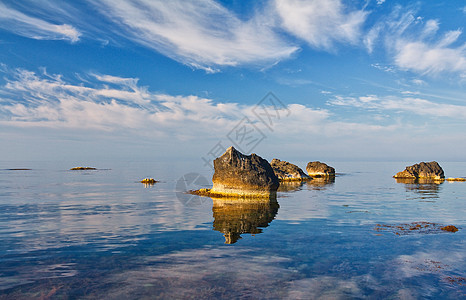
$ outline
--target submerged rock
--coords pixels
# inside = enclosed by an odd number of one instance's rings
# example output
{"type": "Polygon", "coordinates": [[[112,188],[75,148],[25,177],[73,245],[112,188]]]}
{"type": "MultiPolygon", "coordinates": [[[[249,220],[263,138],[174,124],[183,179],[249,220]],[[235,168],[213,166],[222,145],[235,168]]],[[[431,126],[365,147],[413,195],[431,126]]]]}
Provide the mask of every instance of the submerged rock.
{"type": "Polygon", "coordinates": [[[309,176],[314,177],[324,177],[335,176],[335,168],[331,167],[326,164],[319,161],[313,161],[315,162],[310,162],[307,164],[306,171],[307,171],[309,176]]]}
{"type": "Polygon", "coordinates": [[[229,147],[222,156],[214,160],[214,167],[215,171],[212,179],[213,185],[213,189],[202,189],[195,191],[191,191],[191,193],[204,196],[219,197],[229,197],[266,198],[275,197],[279,185],[279,181],[268,161],[255,154],[247,155],[242,154],[233,147],[229,147]]]}
{"type": "Polygon", "coordinates": [[[435,234],[447,232],[453,232],[459,231],[457,227],[453,225],[449,225],[445,226],[437,223],[427,222],[411,222],[413,223],[397,224],[388,225],[390,224],[376,224],[374,230],[379,231],[390,231],[397,235],[422,234],[435,234]]]}
{"type": "Polygon", "coordinates": [[[301,181],[311,179],[310,176],[306,175],[303,171],[302,169],[295,165],[285,161],[282,161],[278,159],[273,159],[270,164],[276,176],[277,176],[280,181],[301,181]]]}
{"type": "Polygon", "coordinates": [[[405,170],[396,174],[393,178],[407,178],[418,179],[422,178],[440,180],[445,178],[443,169],[441,167],[436,161],[432,161],[427,163],[426,162],[422,162],[418,164],[415,164],[411,166],[407,166],[405,170]]]}
{"type": "Polygon", "coordinates": [[[461,178],[463,177],[458,178],[454,178],[451,177],[446,179],[448,181],[462,181],[462,182],[466,181],[466,178],[461,178]]]}

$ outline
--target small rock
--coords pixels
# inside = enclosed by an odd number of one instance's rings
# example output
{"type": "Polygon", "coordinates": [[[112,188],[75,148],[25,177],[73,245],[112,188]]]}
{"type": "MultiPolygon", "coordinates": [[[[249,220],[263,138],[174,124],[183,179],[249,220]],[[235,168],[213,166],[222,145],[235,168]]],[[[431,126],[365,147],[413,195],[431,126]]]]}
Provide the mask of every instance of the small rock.
{"type": "Polygon", "coordinates": [[[313,161],[315,162],[310,162],[307,164],[306,171],[307,171],[309,176],[314,177],[326,177],[335,176],[335,168],[331,167],[326,164],[319,161],[313,161]]]}
{"type": "Polygon", "coordinates": [[[282,161],[278,159],[273,159],[270,164],[276,176],[278,177],[280,181],[302,181],[306,180],[311,179],[310,176],[306,175],[303,171],[302,169],[295,165],[285,161],[282,161]]]}
{"type": "Polygon", "coordinates": [[[441,230],[451,232],[457,232],[458,230],[458,228],[457,227],[452,225],[447,225],[449,226],[442,227],[441,230]]]}
{"type": "Polygon", "coordinates": [[[154,179],[155,178],[146,178],[142,180],[141,179],[141,183],[148,184],[156,184],[154,183],[159,182],[154,179]]]}
{"type": "Polygon", "coordinates": [[[422,162],[418,164],[415,164],[411,166],[407,166],[405,170],[396,174],[393,178],[410,178],[414,179],[423,178],[433,179],[437,180],[441,180],[445,178],[443,169],[441,167],[436,161],[432,161],[427,163],[426,162],[422,162]]]}

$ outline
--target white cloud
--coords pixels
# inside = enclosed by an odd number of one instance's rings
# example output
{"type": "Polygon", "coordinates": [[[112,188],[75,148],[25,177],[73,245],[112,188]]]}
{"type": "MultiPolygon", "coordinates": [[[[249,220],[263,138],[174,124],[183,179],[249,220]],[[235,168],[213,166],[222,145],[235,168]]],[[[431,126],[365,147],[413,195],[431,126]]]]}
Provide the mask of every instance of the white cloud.
{"type": "MultiPolygon", "coordinates": [[[[394,140],[404,144],[412,139],[410,132],[405,129],[414,127],[390,118],[362,118],[351,121],[344,115],[336,115],[332,110],[314,108],[304,105],[291,103],[277,112],[282,118],[274,120],[273,130],[268,129],[253,112],[254,105],[244,105],[233,102],[224,103],[196,96],[175,96],[153,92],[139,85],[137,79],[106,75],[91,74],[70,80],[59,75],[49,74],[44,70],[40,73],[23,70],[4,70],[6,83],[0,87],[0,124],[5,132],[20,133],[18,139],[34,144],[39,136],[45,150],[49,145],[44,137],[76,135],[98,148],[101,142],[112,149],[109,143],[120,143],[130,151],[135,147],[144,147],[141,143],[156,143],[162,152],[184,154],[186,142],[192,141],[191,146],[196,148],[200,158],[220,140],[226,145],[231,144],[226,135],[247,115],[266,135],[267,139],[254,150],[264,155],[277,155],[288,153],[292,148],[294,156],[308,155],[310,147],[316,155],[340,157],[342,147],[351,149],[352,153],[346,152],[342,155],[361,157],[383,156],[394,140]],[[102,137],[109,137],[113,141],[101,141],[102,137]]],[[[459,122],[466,118],[466,108],[456,105],[438,104],[418,98],[408,97],[401,99],[392,97],[380,98],[373,94],[358,98],[334,97],[333,105],[348,105],[376,110],[411,111],[422,115],[453,117],[459,122]]],[[[416,132],[429,132],[433,128],[421,124],[416,132]]],[[[462,139],[461,133],[451,131],[451,140],[462,139]]],[[[58,139],[62,149],[73,152],[69,145],[58,139]]],[[[430,147],[433,140],[418,145],[430,147]]],[[[430,151],[437,151],[434,145],[430,151]]],[[[19,148],[13,151],[25,151],[19,148]]]]}
{"type": "Polygon", "coordinates": [[[459,74],[462,78],[466,72],[466,43],[461,43],[460,39],[462,32],[460,29],[448,31],[438,37],[440,28],[439,21],[431,19],[426,21],[420,16],[416,17],[416,11],[413,9],[407,9],[400,6],[396,6],[390,15],[384,18],[373,26],[368,32],[364,39],[364,43],[369,53],[373,52],[377,42],[381,39],[388,53],[392,55],[394,64],[401,69],[415,72],[424,75],[437,75],[443,73],[448,73],[459,74]]]}
{"type": "Polygon", "coordinates": [[[342,42],[355,44],[359,41],[361,27],[366,18],[367,13],[359,10],[349,11],[346,9],[340,0],[315,0],[311,1],[295,0],[275,0],[275,7],[281,19],[283,28],[297,37],[304,40],[313,47],[331,50],[335,42],[342,42]]]}
{"type": "MultiPolygon", "coordinates": [[[[394,96],[378,97],[374,95],[363,97],[345,97],[337,96],[333,99],[329,101],[329,104],[340,106],[349,106],[371,110],[375,109],[380,110],[388,110],[400,112],[408,112],[420,115],[424,115],[436,117],[441,117],[454,118],[460,120],[466,119],[466,106],[440,103],[437,103],[427,100],[421,98],[407,97],[402,98],[394,96]]],[[[415,95],[417,92],[403,92],[407,95],[415,95]]]]}
{"type": "Polygon", "coordinates": [[[213,131],[217,128],[231,127],[235,116],[241,114],[241,108],[236,104],[214,104],[211,100],[192,96],[185,97],[151,93],[146,88],[137,86],[137,79],[126,78],[104,75],[93,75],[98,81],[94,84],[72,84],[63,80],[60,76],[51,76],[45,73],[41,75],[25,70],[15,70],[14,79],[7,79],[7,83],[0,91],[4,95],[1,100],[2,123],[19,126],[42,126],[56,128],[66,128],[95,129],[107,131],[116,131],[121,129],[132,130],[138,130],[150,128],[162,135],[169,135],[182,124],[184,128],[176,132],[180,136],[192,131],[190,124],[197,124],[196,129],[213,131]],[[114,87],[109,87],[106,83],[112,83],[114,87]]]}
{"type": "Polygon", "coordinates": [[[418,79],[415,79],[411,80],[412,83],[419,86],[422,86],[427,84],[424,80],[418,79]]]}
{"type": "Polygon", "coordinates": [[[137,43],[156,50],[171,58],[196,68],[202,68],[208,71],[213,72],[217,66],[233,66],[248,63],[274,62],[288,57],[299,48],[285,42],[274,32],[269,19],[265,16],[258,14],[247,20],[241,19],[221,5],[211,0],[197,1],[113,1],[107,0],[99,2],[95,1],[95,5],[100,8],[100,12],[119,25],[123,30],[124,36],[137,43]]]}
{"type": "Polygon", "coordinates": [[[19,35],[34,39],[57,40],[67,40],[71,42],[75,42],[79,41],[81,34],[76,28],[68,24],[63,24],[59,25],[48,22],[41,19],[29,16],[23,13],[8,7],[1,3],[0,4],[0,28],[7,30],[19,35]]]}
{"type": "Polygon", "coordinates": [[[456,48],[447,46],[456,40],[460,32],[456,31],[445,34],[444,38],[436,44],[431,44],[421,41],[413,41],[401,39],[396,44],[397,53],[395,56],[395,62],[400,68],[414,71],[423,74],[433,74],[433,75],[446,72],[457,72],[461,74],[466,73],[466,43],[456,48]]]}

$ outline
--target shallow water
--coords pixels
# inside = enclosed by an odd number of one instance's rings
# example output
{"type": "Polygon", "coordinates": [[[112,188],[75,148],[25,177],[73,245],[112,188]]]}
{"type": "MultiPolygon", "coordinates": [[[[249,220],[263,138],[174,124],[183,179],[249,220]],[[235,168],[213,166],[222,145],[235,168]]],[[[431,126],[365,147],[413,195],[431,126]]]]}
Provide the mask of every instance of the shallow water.
{"type": "MultiPolygon", "coordinates": [[[[390,176],[412,163],[331,163],[340,173],[333,182],[316,181],[299,185],[281,186],[276,202],[224,201],[183,194],[184,189],[209,187],[212,171],[196,164],[143,162],[133,163],[98,163],[96,171],[68,171],[75,166],[65,163],[31,162],[0,162],[0,298],[28,299],[33,298],[106,298],[113,299],[142,298],[190,298],[299,299],[328,298],[457,299],[466,297],[466,182],[422,183],[398,183],[390,176]],[[432,222],[437,226],[454,225],[460,229],[456,234],[439,230],[391,230],[397,226],[413,222],[432,222]],[[137,180],[152,177],[162,181],[146,187],[137,180]],[[32,170],[5,170],[13,168],[28,168],[32,170]]],[[[440,163],[448,177],[466,176],[466,163],[440,163]]]]}

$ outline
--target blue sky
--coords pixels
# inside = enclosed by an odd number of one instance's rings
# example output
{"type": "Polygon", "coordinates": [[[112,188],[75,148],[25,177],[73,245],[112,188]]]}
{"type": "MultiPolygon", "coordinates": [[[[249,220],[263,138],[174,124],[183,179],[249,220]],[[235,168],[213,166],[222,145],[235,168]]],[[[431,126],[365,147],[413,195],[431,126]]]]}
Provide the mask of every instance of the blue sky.
{"type": "Polygon", "coordinates": [[[252,148],[236,141],[245,152],[253,151],[269,159],[276,157],[291,160],[466,160],[466,40],[465,35],[466,1],[341,1],[337,0],[215,1],[152,1],[146,0],[26,1],[0,1],[0,154],[3,160],[62,160],[85,161],[108,159],[199,159],[207,156],[219,142],[225,147],[234,144],[231,132],[247,117],[247,124],[263,136],[252,148]],[[257,103],[276,114],[273,124],[266,124],[257,115],[257,103]],[[260,102],[270,91],[279,99],[279,107],[274,107],[271,102],[260,102]]]}

